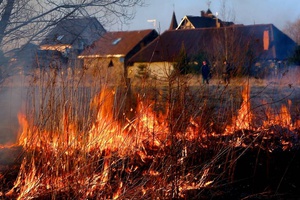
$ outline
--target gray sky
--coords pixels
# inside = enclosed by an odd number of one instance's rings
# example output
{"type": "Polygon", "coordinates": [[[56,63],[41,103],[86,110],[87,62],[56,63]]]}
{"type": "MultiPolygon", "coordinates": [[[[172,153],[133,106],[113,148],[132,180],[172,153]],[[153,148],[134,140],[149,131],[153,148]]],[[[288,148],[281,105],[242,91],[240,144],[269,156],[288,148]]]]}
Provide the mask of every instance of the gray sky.
{"type": "MultiPolygon", "coordinates": [[[[223,20],[223,17],[228,18],[224,21],[232,21],[237,24],[242,24],[246,25],[255,24],[273,24],[282,31],[287,21],[294,21],[300,17],[300,0],[211,0],[210,7],[211,10],[214,14],[219,13],[219,18],[223,20]],[[225,5],[225,12],[222,12],[223,5],[225,5]]],[[[148,6],[136,8],[136,16],[130,25],[124,25],[113,28],[116,30],[136,30],[154,28],[154,24],[146,21],[154,18],[156,21],[156,29],[160,28],[160,32],[165,31],[169,27],[171,20],[172,12],[175,11],[178,24],[185,15],[200,15],[200,10],[208,10],[208,0],[146,0],[148,6]]]]}

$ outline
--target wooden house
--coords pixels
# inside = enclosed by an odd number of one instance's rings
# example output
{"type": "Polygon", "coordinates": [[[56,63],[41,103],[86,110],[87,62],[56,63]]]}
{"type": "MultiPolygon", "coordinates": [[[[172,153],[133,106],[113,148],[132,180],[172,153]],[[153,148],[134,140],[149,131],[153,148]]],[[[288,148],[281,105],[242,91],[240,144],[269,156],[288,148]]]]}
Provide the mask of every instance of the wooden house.
{"type": "Polygon", "coordinates": [[[145,47],[156,38],[158,37],[158,33],[153,29],[146,29],[148,30],[128,31],[107,32],[90,46],[83,51],[78,57],[83,60],[83,65],[89,75],[98,78],[101,84],[110,85],[121,85],[128,84],[129,80],[127,76],[127,72],[128,60],[136,53],[145,47]]]}

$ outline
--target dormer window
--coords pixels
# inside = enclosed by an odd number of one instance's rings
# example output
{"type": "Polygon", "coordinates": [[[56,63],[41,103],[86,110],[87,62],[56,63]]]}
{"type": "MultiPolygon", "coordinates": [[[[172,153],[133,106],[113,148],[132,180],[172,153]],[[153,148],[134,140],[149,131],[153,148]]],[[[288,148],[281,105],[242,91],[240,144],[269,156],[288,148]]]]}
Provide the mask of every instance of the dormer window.
{"type": "Polygon", "coordinates": [[[84,41],[80,40],[78,45],[78,49],[81,50],[85,49],[84,48],[84,41]]]}
{"type": "Polygon", "coordinates": [[[116,39],[111,43],[114,45],[118,44],[120,42],[122,38],[118,38],[116,39]]]}
{"type": "Polygon", "coordinates": [[[58,41],[63,40],[61,39],[65,36],[63,35],[59,35],[57,38],[58,41]]]}
{"type": "Polygon", "coordinates": [[[112,60],[111,59],[108,65],[108,67],[113,67],[114,65],[112,60]]]}

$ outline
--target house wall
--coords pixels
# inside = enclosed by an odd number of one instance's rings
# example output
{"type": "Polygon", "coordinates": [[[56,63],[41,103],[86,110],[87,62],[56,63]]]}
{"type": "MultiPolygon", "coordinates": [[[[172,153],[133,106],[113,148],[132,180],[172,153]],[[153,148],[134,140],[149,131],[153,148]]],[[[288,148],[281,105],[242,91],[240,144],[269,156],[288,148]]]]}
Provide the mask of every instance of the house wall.
{"type": "Polygon", "coordinates": [[[194,26],[193,25],[189,20],[185,19],[183,23],[181,25],[179,29],[194,29],[194,26]]]}
{"type": "Polygon", "coordinates": [[[85,58],[84,61],[85,74],[91,77],[91,81],[93,80],[97,81],[102,85],[114,86],[121,85],[125,84],[124,69],[124,67],[123,58],[118,57],[114,57],[110,58],[85,58]]]}
{"type": "Polygon", "coordinates": [[[160,80],[167,80],[170,76],[174,70],[173,63],[165,62],[154,62],[150,63],[142,62],[134,63],[134,65],[129,67],[128,68],[128,79],[129,77],[132,83],[136,83],[137,82],[143,78],[150,78],[160,80]]]}

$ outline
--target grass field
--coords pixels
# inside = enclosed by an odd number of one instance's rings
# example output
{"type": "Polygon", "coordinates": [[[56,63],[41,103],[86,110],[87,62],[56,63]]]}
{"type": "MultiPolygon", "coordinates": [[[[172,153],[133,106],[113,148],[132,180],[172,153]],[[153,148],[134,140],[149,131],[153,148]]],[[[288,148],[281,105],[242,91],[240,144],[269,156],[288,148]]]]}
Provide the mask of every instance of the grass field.
{"type": "Polygon", "coordinates": [[[277,77],[263,80],[259,79],[238,78],[232,79],[230,84],[226,85],[219,79],[212,79],[209,85],[203,84],[200,76],[190,76],[182,77],[172,82],[146,81],[132,86],[130,90],[122,88],[105,89],[101,92],[92,86],[74,87],[74,83],[46,81],[43,87],[34,87],[23,77],[17,77],[1,87],[0,105],[2,109],[0,129],[0,140],[3,145],[16,142],[18,133],[18,113],[23,112],[28,120],[23,119],[23,135],[18,147],[1,147],[0,169],[4,172],[0,175],[0,197],[41,199],[50,198],[71,199],[76,197],[93,199],[106,198],[135,199],[139,198],[150,199],[156,198],[195,199],[199,198],[206,199],[271,199],[290,198],[298,195],[297,190],[300,178],[293,173],[298,170],[300,161],[298,140],[299,132],[300,87],[297,71],[290,70],[277,77]],[[15,165],[7,160],[18,152],[27,159],[15,165]],[[239,126],[237,118],[248,126],[239,126]]]}

